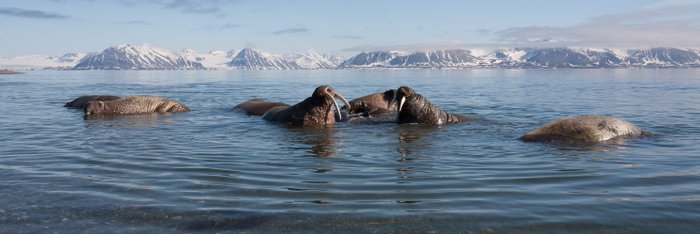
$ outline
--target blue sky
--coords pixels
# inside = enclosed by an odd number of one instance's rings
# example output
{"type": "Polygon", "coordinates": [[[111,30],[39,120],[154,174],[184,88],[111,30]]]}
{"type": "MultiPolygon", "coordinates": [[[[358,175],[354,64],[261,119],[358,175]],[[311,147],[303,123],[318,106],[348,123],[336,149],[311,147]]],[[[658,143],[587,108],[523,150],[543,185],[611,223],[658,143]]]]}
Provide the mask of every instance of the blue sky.
{"type": "Polygon", "coordinates": [[[575,46],[617,48],[647,47],[654,46],[700,47],[700,8],[700,1],[674,0],[597,0],[575,1],[550,0],[434,1],[383,1],[359,0],[353,1],[289,0],[269,1],[235,0],[32,0],[19,1],[0,0],[0,25],[3,29],[3,35],[0,39],[0,56],[7,57],[32,54],[59,54],[78,51],[84,52],[99,51],[118,44],[148,44],[167,49],[189,48],[201,52],[217,49],[224,50],[252,47],[279,54],[304,51],[310,49],[325,53],[353,54],[359,51],[381,49],[414,50],[454,47],[557,46],[575,46]]]}

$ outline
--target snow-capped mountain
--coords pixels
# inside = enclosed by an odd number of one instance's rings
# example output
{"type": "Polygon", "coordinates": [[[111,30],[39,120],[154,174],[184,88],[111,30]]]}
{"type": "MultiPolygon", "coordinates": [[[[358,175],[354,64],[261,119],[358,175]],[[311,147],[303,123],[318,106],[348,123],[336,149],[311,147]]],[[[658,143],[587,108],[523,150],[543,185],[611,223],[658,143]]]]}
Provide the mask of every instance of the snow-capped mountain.
{"type": "Polygon", "coordinates": [[[511,48],[498,50],[486,55],[479,58],[481,66],[486,67],[516,67],[522,64],[524,58],[527,53],[524,49],[518,49],[511,48]]]}
{"type": "Polygon", "coordinates": [[[363,52],[348,59],[339,65],[339,68],[361,68],[384,67],[392,67],[391,62],[394,59],[400,57],[405,56],[403,52],[390,51],[392,52],[377,51],[373,52],[363,52]]]}
{"type": "Polygon", "coordinates": [[[398,68],[615,68],[686,68],[691,67],[700,68],[700,51],[691,49],[669,48],[659,48],[624,50],[618,50],[587,48],[510,48],[498,49],[491,52],[479,50],[458,49],[448,50],[432,50],[412,53],[391,51],[362,52],[346,60],[336,55],[322,55],[312,50],[302,53],[278,56],[257,49],[247,48],[240,51],[234,50],[227,51],[215,50],[202,54],[190,49],[171,51],[146,45],[121,45],[105,49],[101,52],[86,55],[82,53],[69,53],[59,56],[32,55],[9,58],[0,58],[0,69],[25,70],[50,69],[101,70],[181,70],[204,69],[280,70],[307,69],[398,68]]]}
{"type": "Polygon", "coordinates": [[[70,69],[76,65],[79,60],[86,55],[83,53],[69,53],[59,56],[32,55],[26,56],[21,56],[10,58],[0,58],[0,68],[4,69],[21,70],[55,69],[56,70],[70,69]]]}
{"type": "Polygon", "coordinates": [[[216,70],[228,68],[228,64],[239,51],[231,50],[227,52],[219,50],[213,50],[208,53],[204,54],[200,54],[193,50],[189,49],[182,49],[174,52],[190,61],[200,62],[206,69],[216,69],[216,70]]]}
{"type": "Polygon", "coordinates": [[[541,48],[539,49],[530,49],[526,55],[525,66],[531,66],[540,68],[549,68],[592,67],[594,63],[591,58],[582,53],[580,53],[569,48],[541,48]]]}
{"type": "Polygon", "coordinates": [[[675,48],[654,48],[650,49],[629,51],[629,57],[625,59],[630,65],[638,67],[700,67],[700,51],[679,49],[675,48]]]}
{"type": "Polygon", "coordinates": [[[238,53],[228,64],[231,68],[245,70],[285,70],[304,69],[295,63],[286,60],[280,56],[270,54],[260,50],[249,48],[245,48],[238,53]]]}
{"type": "Polygon", "coordinates": [[[437,51],[417,52],[404,56],[400,56],[393,59],[388,63],[392,66],[399,67],[435,67],[439,68],[446,67],[459,67],[474,66],[476,63],[478,58],[472,55],[470,51],[466,50],[435,50],[437,51]]]}
{"type": "Polygon", "coordinates": [[[607,49],[584,49],[559,47],[561,48],[514,48],[500,49],[481,56],[475,56],[468,50],[439,50],[406,54],[379,51],[371,52],[364,52],[352,57],[341,64],[339,68],[371,68],[375,67],[390,68],[413,68],[417,67],[428,68],[599,68],[632,67],[660,68],[667,67],[700,67],[700,52],[689,49],[665,48],[656,48],[641,50],[631,50],[620,52],[607,49]]]}
{"type": "Polygon", "coordinates": [[[626,63],[622,60],[625,56],[608,49],[583,49],[579,51],[589,57],[592,62],[594,67],[606,68],[626,66],[626,63]]]}
{"type": "MultiPolygon", "coordinates": [[[[512,48],[508,49],[496,50],[491,54],[483,57],[481,64],[482,66],[495,67],[526,68],[578,68],[593,67],[596,63],[593,59],[584,52],[577,51],[570,48],[512,48]]],[[[593,51],[589,52],[593,55],[593,51]]]]}
{"type": "Polygon", "coordinates": [[[82,58],[86,56],[86,54],[84,53],[67,53],[57,58],[56,61],[60,63],[75,64],[77,64],[82,58]]]}
{"type": "Polygon", "coordinates": [[[154,47],[147,45],[130,45],[126,44],[108,48],[101,52],[90,54],[81,59],[73,69],[78,70],[192,70],[205,69],[201,63],[190,60],[185,57],[177,53],[173,53],[167,50],[154,47]]]}
{"type": "Polygon", "coordinates": [[[337,67],[340,63],[342,59],[337,56],[325,56],[318,53],[313,50],[309,50],[307,53],[301,54],[301,53],[284,56],[284,59],[296,65],[302,69],[333,69],[337,67]]]}
{"type": "Polygon", "coordinates": [[[408,54],[394,51],[390,52],[374,51],[376,52],[364,52],[352,57],[341,64],[340,68],[359,68],[376,67],[399,68],[427,68],[464,67],[475,66],[478,61],[477,57],[473,55],[467,50],[434,50],[436,51],[416,52],[408,54]]]}
{"type": "Polygon", "coordinates": [[[177,50],[173,51],[174,54],[178,56],[182,57],[188,60],[193,61],[199,62],[199,60],[201,60],[205,59],[194,50],[190,49],[179,49],[181,50],[177,50]]]}
{"type": "Polygon", "coordinates": [[[342,56],[338,55],[330,54],[324,54],[323,57],[324,57],[329,61],[334,64],[336,64],[336,68],[346,60],[346,58],[342,56]]]}

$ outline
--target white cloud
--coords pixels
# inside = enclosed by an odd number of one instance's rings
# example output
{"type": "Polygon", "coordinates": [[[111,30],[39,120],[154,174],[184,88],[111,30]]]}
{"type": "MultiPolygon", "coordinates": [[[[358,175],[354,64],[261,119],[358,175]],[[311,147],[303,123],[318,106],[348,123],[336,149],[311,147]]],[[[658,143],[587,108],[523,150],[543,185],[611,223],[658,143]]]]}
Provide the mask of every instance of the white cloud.
{"type": "Polygon", "coordinates": [[[673,47],[700,48],[700,4],[682,4],[678,1],[668,1],[660,5],[622,14],[599,16],[586,23],[569,27],[537,27],[539,26],[510,28],[496,33],[501,42],[534,46],[574,46],[620,48],[632,48],[666,46],[673,47]]]}

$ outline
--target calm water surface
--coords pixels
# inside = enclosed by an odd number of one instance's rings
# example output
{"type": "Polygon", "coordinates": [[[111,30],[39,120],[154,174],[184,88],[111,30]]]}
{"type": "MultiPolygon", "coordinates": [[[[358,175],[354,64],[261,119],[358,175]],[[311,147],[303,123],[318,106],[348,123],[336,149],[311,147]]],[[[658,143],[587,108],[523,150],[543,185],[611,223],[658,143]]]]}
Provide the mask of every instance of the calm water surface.
{"type": "Polygon", "coordinates": [[[187,231],[242,232],[459,232],[651,232],[692,233],[700,226],[700,70],[426,70],[294,71],[52,71],[0,76],[0,233],[37,232],[162,232],[187,231]],[[386,123],[344,122],[328,128],[295,128],[273,123],[232,110],[233,105],[253,97],[295,103],[309,96],[320,84],[329,84],[349,99],[407,84],[444,110],[466,115],[478,121],[434,127],[386,123]],[[604,114],[624,118],[653,133],[650,137],[628,140],[615,145],[556,145],[516,141],[521,134],[554,119],[577,114],[604,114]],[[157,115],[134,115],[112,119],[84,120],[80,111],[62,108],[63,104],[78,96],[93,94],[132,95],[146,94],[166,96],[188,105],[193,112],[157,115]]]}

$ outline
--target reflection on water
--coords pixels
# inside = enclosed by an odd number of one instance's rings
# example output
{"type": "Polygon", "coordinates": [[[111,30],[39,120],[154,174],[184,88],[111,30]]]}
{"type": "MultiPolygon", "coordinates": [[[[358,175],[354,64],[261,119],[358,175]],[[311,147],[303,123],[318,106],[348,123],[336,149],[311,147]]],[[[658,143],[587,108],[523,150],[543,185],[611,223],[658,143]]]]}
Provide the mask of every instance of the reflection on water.
{"type": "MultiPolygon", "coordinates": [[[[84,115],[83,117],[86,121],[86,127],[115,127],[134,128],[157,127],[159,123],[164,123],[173,122],[173,114],[169,113],[142,113],[138,114],[100,114],[84,115]]],[[[180,115],[184,113],[176,113],[180,115]]]]}
{"type": "Polygon", "coordinates": [[[439,125],[433,125],[411,124],[400,124],[402,125],[397,125],[396,129],[398,130],[398,138],[400,143],[411,143],[415,141],[419,140],[425,137],[431,133],[443,127],[439,125]]]}
{"type": "Polygon", "coordinates": [[[398,125],[394,128],[398,134],[398,145],[397,150],[402,157],[399,161],[407,161],[415,159],[415,156],[410,157],[416,153],[413,151],[419,151],[427,146],[431,144],[431,140],[424,138],[429,136],[432,132],[439,130],[441,126],[430,125],[412,124],[402,124],[398,125]]]}
{"type": "Polygon", "coordinates": [[[546,142],[526,142],[532,144],[541,144],[556,148],[563,151],[573,150],[574,151],[585,151],[608,152],[614,152],[623,151],[625,148],[626,142],[630,140],[639,139],[637,138],[631,138],[617,137],[605,141],[593,142],[584,142],[580,143],[560,141],[546,142]]]}
{"type": "Polygon", "coordinates": [[[311,153],[318,157],[324,158],[335,157],[337,150],[337,144],[335,138],[335,127],[307,127],[287,126],[287,130],[293,135],[293,140],[304,145],[308,146],[307,152],[311,153]]]}

